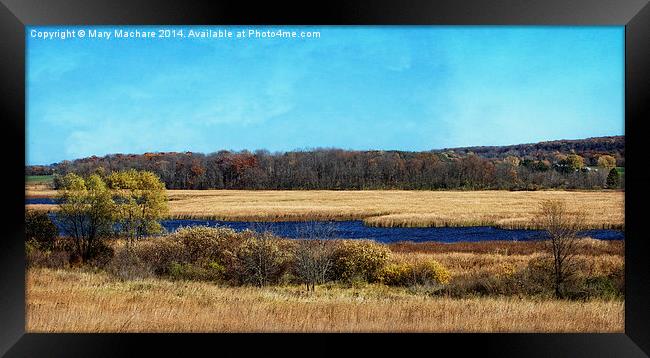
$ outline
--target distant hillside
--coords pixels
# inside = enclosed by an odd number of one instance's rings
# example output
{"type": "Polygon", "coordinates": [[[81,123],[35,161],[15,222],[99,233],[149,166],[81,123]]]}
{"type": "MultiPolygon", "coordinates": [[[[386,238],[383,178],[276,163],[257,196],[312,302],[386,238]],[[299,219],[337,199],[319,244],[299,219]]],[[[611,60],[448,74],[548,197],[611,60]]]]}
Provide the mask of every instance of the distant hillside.
{"type": "Polygon", "coordinates": [[[504,158],[508,156],[516,156],[522,158],[530,157],[530,159],[549,159],[558,154],[565,154],[574,153],[584,157],[588,165],[596,165],[598,155],[608,154],[616,157],[618,166],[624,166],[625,149],[624,146],[624,136],[609,136],[607,137],[596,137],[584,139],[570,140],[558,140],[535,143],[510,145],[506,146],[484,146],[468,147],[448,148],[432,151],[441,153],[452,152],[464,157],[469,153],[473,153],[483,158],[504,158]]]}

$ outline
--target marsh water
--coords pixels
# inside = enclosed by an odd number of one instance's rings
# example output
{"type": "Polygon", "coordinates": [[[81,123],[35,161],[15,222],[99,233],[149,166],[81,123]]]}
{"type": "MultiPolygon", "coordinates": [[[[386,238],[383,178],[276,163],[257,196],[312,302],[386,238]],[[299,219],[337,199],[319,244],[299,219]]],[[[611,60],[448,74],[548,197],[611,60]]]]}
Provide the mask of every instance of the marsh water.
{"type": "Polygon", "coordinates": [[[47,198],[25,198],[25,204],[56,204],[58,203],[57,199],[53,198],[49,198],[45,197],[47,198]]]}
{"type": "MultiPolygon", "coordinates": [[[[332,237],[344,239],[368,239],[385,243],[403,241],[423,242],[427,241],[448,242],[471,242],[497,240],[518,241],[539,240],[545,238],[543,231],[533,230],[519,230],[503,229],[487,226],[458,227],[418,228],[382,228],[365,226],[361,220],[351,220],[349,221],[331,221],[325,222],[332,237]]],[[[249,229],[257,231],[269,231],[280,237],[291,238],[300,238],[302,233],[308,231],[312,222],[277,222],[271,223],[206,220],[173,219],[175,220],[164,220],[160,223],[169,233],[181,227],[194,226],[227,227],[239,231],[249,229]]],[[[621,230],[587,230],[581,233],[587,237],[605,240],[624,240],[624,234],[621,230]]],[[[26,200],[26,204],[56,204],[55,198],[31,198],[26,200]]],[[[55,215],[51,214],[51,216],[60,228],[55,215]]]]}
{"type": "MultiPolygon", "coordinates": [[[[423,242],[428,241],[449,242],[498,240],[521,241],[545,239],[544,232],[536,230],[518,230],[502,229],[486,226],[461,227],[419,228],[382,228],[365,226],[363,222],[358,220],[350,221],[333,221],[325,222],[331,232],[333,237],[345,239],[369,239],[385,243],[403,241],[423,242]]],[[[280,237],[293,238],[301,238],[300,234],[309,230],[312,223],[308,222],[278,222],[270,223],[219,221],[212,220],[163,220],[162,224],[169,232],[184,226],[196,226],[227,227],[239,231],[249,229],[257,231],[270,231],[280,237]]],[[[582,235],[598,239],[611,240],[621,240],[625,238],[623,232],[618,230],[586,230],[582,235]]]]}

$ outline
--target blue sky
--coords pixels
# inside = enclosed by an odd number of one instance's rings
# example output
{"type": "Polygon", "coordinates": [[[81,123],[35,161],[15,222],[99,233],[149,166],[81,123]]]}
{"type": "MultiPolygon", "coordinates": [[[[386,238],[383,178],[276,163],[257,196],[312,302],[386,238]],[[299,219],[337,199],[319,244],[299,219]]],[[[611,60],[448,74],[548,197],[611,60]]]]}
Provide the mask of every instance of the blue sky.
{"type": "MultiPolygon", "coordinates": [[[[32,27],[27,29],[27,164],[44,164],[94,155],[156,151],[189,151],[209,153],[220,150],[263,149],[278,151],[324,147],[359,149],[429,150],[447,147],[510,144],[624,134],[624,27],[602,27],[368,26],[319,26],[315,27],[264,27],[259,29],[309,31],[320,31],[320,38],[208,39],[104,39],[76,38],[46,40],[31,37],[31,30],[45,31],[90,29],[86,27],[32,27]]],[[[253,27],[228,27],[233,33],[253,27]]],[[[187,36],[189,27],[175,27],[187,36]]],[[[95,27],[112,33],[115,27],[95,27]]],[[[162,27],[136,27],[155,31],[162,27]]]]}

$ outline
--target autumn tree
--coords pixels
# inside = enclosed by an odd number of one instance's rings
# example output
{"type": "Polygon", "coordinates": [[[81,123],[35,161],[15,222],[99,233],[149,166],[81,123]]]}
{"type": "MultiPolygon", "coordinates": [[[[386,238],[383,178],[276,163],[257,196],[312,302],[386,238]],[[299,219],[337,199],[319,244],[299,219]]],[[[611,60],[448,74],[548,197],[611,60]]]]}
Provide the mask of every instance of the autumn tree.
{"type": "Polygon", "coordinates": [[[577,244],[579,237],[579,232],[584,226],[584,214],[580,212],[574,213],[570,212],[563,201],[555,200],[547,200],[541,202],[539,206],[539,210],[535,219],[537,226],[541,229],[545,230],[548,236],[548,248],[553,259],[554,293],[557,298],[563,298],[565,294],[564,284],[575,275],[576,270],[573,259],[577,252],[577,244]]]}
{"type": "Polygon", "coordinates": [[[512,166],[515,167],[519,166],[521,161],[520,160],[518,157],[514,156],[508,156],[503,160],[508,163],[512,166]]]}
{"type": "Polygon", "coordinates": [[[584,159],[580,156],[576,154],[570,154],[565,157],[558,162],[561,171],[569,173],[582,169],[584,166],[584,159]]]}
{"type": "Polygon", "coordinates": [[[598,166],[604,168],[608,170],[614,168],[616,165],[616,160],[613,156],[609,155],[602,155],[598,157],[598,166]]]}
{"type": "Polygon", "coordinates": [[[495,167],[497,184],[502,187],[510,188],[515,185],[516,185],[520,182],[518,171],[518,167],[520,162],[517,157],[510,156],[502,161],[497,163],[495,167]]]}
{"type": "Polygon", "coordinates": [[[74,173],[70,173],[61,178],[61,187],[57,195],[60,209],[58,214],[64,233],[73,238],[75,242],[75,252],[83,263],[94,257],[102,247],[103,239],[111,234],[115,215],[115,205],[112,199],[112,195],[106,184],[100,176],[96,174],[91,175],[85,179],[74,173]]]}
{"type": "Polygon", "coordinates": [[[155,173],[144,171],[137,171],[132,169],[127,171],[113,172],[106,179],[109,188],[112,192],[116,208],[115,219],[122,234],[126,235],[129,244],[146,235],[156,234],[164,231],[158,220],[168,213],[167,198],[164,184],[155,173]]]}

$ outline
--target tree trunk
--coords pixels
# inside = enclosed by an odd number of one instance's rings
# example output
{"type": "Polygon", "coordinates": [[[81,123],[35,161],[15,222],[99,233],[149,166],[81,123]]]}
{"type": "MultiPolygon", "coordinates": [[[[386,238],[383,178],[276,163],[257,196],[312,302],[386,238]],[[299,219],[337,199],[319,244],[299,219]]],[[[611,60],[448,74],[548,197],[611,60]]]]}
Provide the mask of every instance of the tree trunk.
{"type": "Polygon", "coordinates": [[[560,299],[564,297],[563,296],[561,290],[561,286],[563,279],[562,274],[562,270],[561,265],[559,261],[559,258],[556,258],[555,267],[555,296],[560,299]]]}

